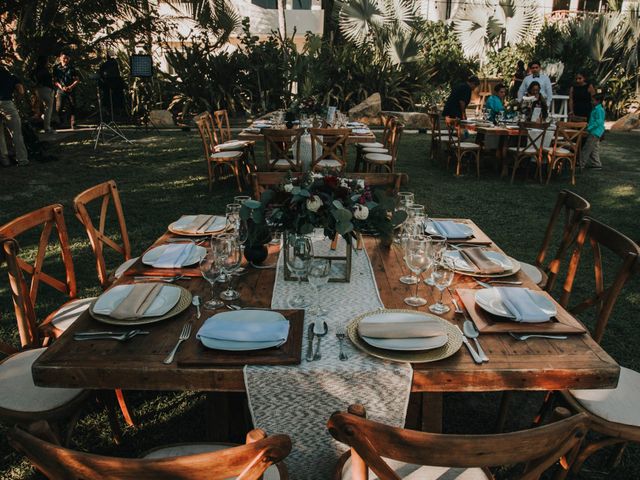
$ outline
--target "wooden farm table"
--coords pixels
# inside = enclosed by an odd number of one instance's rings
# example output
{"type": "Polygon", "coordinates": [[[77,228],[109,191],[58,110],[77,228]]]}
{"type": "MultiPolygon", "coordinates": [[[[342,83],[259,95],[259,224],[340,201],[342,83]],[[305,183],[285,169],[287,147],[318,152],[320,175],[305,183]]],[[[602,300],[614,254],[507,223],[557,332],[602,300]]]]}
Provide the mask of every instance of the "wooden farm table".
{"type": "MultiPolygon", "coordinates": [[[[189,320],[195,324],[189,342],[196,342],[195,333],[211,312],[204,312],[200,321],[195,319],[195,308],[191,307],[177,317],[144,327],[151,334],[137,337],[127,342],[106,341],[82,342],[73,340],[73,332],[111,328],[83,314],[33,365],[34,382],[40,386],[85,388],[89,389],[188,390],[227,392],[240,392],[245,390],[242,368],[209,366],[199,368],[180,366],[180,350],[173,364],[165,365],[162,361],[174,345],[184,323],[189,320]]],[[[490,361],[481,365],[475,364],[465,346],[448,359],[432,363],[414,364],[413,392],[428,392],[436,407],[429,411],[437,417],[441,415],[441,392],[468,392],[514,390],[561,390],[573,388],[609,388],[617,386],[619,366],[588,334],[571,336],[563,341],[539,339],[518,341],[505,334],[484,334],[479,338],[490,361]]],[[[366,237],[364,243],[371,260],[382,301],[387,308],[408,308],[403,300],[416,288],[402,284],[397,279],[406,272],[399,247],[383,248],[378,238],[366,237]]],[[[236,286],[241,295],[239,304],[269,308],[275,279],[275,269],[257,269],[249,267],[236,286]]],[[[207,300],[211,294],[208,285],[201,277],[177,282],[207,300]]],[[[474,289],[479,286],[469,277],[457,275],[451,288],[463,286],[474,289]]],[[[510,279],[520,280],[530,289],[539,289],[522,271],[510,279]]],[[[434,290],[422,282],[420,290],[431,302],[434,298],[434,290]]],[[[452,310],[443,317],[461,326],[463,319],[452,310]]],[[[273,251],[265,263],[274,263],[278,255],[273,251]]],[[[172,234],[165,234],[155,244],[163,243],[172,234]]],[[[131,277],[124,276],[118,283],[130,283],[131,277]]],[[[439,426],[437,418],[432,425],[436,431],[439,426]]],[[[469,220],[465,220],[473,229],[478,227],[469,220]]]]}
{"type": "Polygon", "coordinates": [[[507,162],[506,162],[510,138],[520,136],[520,132],[518,128],[511,129],[502,127],[476,127],[475,129],[477,133],[476,142],[482,142],[487,135],[494,135],[499,137],[498,142],[498,146],[496,150],[496,156],[498,161],[498,165],[501,170],[501,177],[504,177],[508,172],[507,162]]]}
{"type": "MultiPolygon", "coordinates": [[[[370,131],[370,133],[366,135],[361,135],[351,134],[347,139],[347,144],[364,143],[369,143],[376,142],[377,140],[374,133],[370,131]]],[[[244,130],[238,134],[237,139],[241,140],[254,141],[263,141],[265,135],[259,133],[248,132],[244,130]]]]}

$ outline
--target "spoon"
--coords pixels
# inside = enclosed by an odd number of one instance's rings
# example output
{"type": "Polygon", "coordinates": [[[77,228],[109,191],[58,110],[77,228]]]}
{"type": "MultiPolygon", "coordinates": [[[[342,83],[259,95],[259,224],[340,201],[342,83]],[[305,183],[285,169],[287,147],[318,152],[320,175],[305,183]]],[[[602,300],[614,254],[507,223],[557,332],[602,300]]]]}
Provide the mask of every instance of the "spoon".
{"type": "Polygon", "coordinates": [[[197,312],[197,319],[200,319],[201,317],[201,312],[200,307],[201,301],[200,303],[200,298],[198,295],[194,295],[192,299],[192,306],[193,304],[196,308],[197,312]]]}
{"type": "Polygon", "coordinates": [[[481,346],[478,339],[479,335],[479,332],[476,327],[474,323],[469,320],[465,320],[463,324],[463,329],[464,333],[468,338],[472,338],[474,340],[478,353],[480,357],[483,362],[488,362],[489,360],[488,356],[486,355],[481,346]]]}
{"type": "Polygon", "coordinates": [[[317,345],[315,354],[313,360],[321,360],[321,352],[320,348],[321,344],[321,340],[323,336],[327,335],[328,331],[328,327],[327,323],[323,321],[322,323],[322,327],[320,327],[320,322],[314,322],[314,336],[317,337],[317,345]]]}

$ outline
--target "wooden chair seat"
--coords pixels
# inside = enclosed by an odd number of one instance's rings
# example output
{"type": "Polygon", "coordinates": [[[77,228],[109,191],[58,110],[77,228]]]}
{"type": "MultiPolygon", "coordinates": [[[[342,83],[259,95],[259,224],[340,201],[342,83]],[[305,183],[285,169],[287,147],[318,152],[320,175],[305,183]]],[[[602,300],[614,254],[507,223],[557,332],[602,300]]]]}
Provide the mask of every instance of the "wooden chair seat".
{"type": "Polygon", "coordinates": [[[610,422],[640,427],[640,392],[640,373],[621,366],[619,381],[617,387],[613,389],[573,390],[570,391],[571,395],[590,413],[610,422]]]}
{"type": "Polygon", "coordinates": [[[27,415],[31,415],[60,409],[67,406],[71,402],[75,400],[82,401],[86,395],[82,389],[48,388],[37,387],[34,383],[31,372],[32,365],[47,348],[38,348],[19,352],[9,357],[0,363],[0,406],[0,411],[4,410],[27,415]]]}
{"type": "Polygon", "coordinates": [[[366,155],[365,156],[365,162],[376,163],[388,163],[392,162],[393,158],[392,155],[381,153],[371,153],[366,155]]]}
{"type": "Polygon", "coordinates": [[[521,271],[525,274],[535,283],[542,288],[544,288],[548,278],[545,272],[540,268],[534,265],[524,262],[520,261],[521,271]]]}
{"type": "MultiPolygon", "coordinates": [[[[418,465],[406,463],[383,457],[382,458],[399,477],[404,480],[492,480],[481,468],[455,468],[432,466],[418,465]]],[[[342,468],[341,480],[352,480],[350,451],[345,454],[349,456],[342,468]]],[[[379,477],[369,468],[368,475],[368,480],[379,480],[379,477]]]]}
{"type": "Polygon", "coordinates": [[[382,147],[374,147],[370,148],[364,148],[363,150],[363,154],[375,153],[388,154],[389,152],[390,151],[386,148],[382,147]]]}
{"type": "MultiPolygon", "coordinates": [[[[557,147],[555,150],[555,155],[556,157],[561,156],[565,156],[570,157],[574,156],[574,152],[564,147],[557,147]]],[[[542,151],[546,154],[552,153],[553,151],[553,147],[543,147],[542,151]]]]}
{"type": "MultiPolygon", "coordinates": [[[[164,446],[154,449],[142,454],[140,458],[149,459],[161,459],[215,452],[226,450],[232,447],[238,446],[237,444],[221,443],[184,443],[164,446]]],[[[263,473],[262,480],[279,480],[287,476],[281,477],[279,468],[284,469],[284,464],[272,465],[263,473]]]]}
{"type": "Polygon", "coordinates": [[[90,297],[88,298],[74,299],[64,304],[58,309],[50,314],[44,321],[44,325],[51,325],[55,330],[58,335],[60,334],[70,327],[81,314],[85,312],[96,297],[90,297]]]}
{"type": "Polygon", "coordinates": [[[280,159],[273,161],[271,164],[271,168],[274,170],[287,171],[292,169],[290,161],[286,159],[280,159]]]}
{"type": "Polygon", "coordinates": [[[325,159],[317,162],[315,166],[322,168],[336,168],[340,169],[342,168],[344,164],[337,160],[325,159]]]}
{"type": "Polygon", "coordinates": [[[221,161],[234,160],[238,159],[243,156],[243,152],[232,150],[228,151],[224,151],[218,152],[211,154],[210,158],[214,161],[221,161]]]}
{"type": "Polygon", "coordinates": [[[442,137],[440,140],[440,142],[445,143],[453,143],[458,141],[458,137],[456,136],[454,136],[450,138],[448,137],[442,137]]]}
{"type": "Polygon", "coordinates": [[[368,142],[366,143],[356,143],[356,148],[383,148],[386,146],[382,143],[378,142],[368,142]]]}
{"type": "Polygon", "coordinates": [[[508,147],[508,151],[511,153],[529,154],[533,156],[537,155],[538,151],[535,147],[531,146],[527,148],[519,151],[518,147],[508,147]]]}
{"type": "Polygon", "coordinates": [[[478,144],[471,142],[460,142],[460,149],[465,150],[477,150],[481,148],[482,147],[478,144]]]}

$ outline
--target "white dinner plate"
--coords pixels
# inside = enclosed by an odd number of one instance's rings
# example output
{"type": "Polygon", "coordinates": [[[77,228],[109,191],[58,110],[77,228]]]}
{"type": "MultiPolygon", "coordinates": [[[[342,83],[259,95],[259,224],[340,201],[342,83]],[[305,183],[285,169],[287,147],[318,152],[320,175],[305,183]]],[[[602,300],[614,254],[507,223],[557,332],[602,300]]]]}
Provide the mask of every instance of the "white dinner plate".
{"type": "MultiPolygon", "coordinates": [[[[179,268],[196,264],[206,255],[206,248],[198,245],[194,245],[190,255],[185,259],[183,261],[181,266],[173,268],[179,268]]],[[[161,256],[164,251],[170,244],[164,244],[147,251],[142,258],[142,262],[146,265],[152,266],[161,256]]]]}
{"type": "MultiPolygon", "coordinates": [[[[470,238],[474,236],[474,232],[472,228],[465,224],[456,222],[456,224],[464,233],[464,237],[451,237],[452,240],[459,239],[465,239],[470,238]]],[[[432,221],[426,221],[425,224],[425,230],[428,234],[433,235],[443,235],[435,226],[432,221]]],[[[450,237],[445,237],[448,239],[450,237]]]]}
{"type": "Polygon", "coordinates": [[[352,128],[360,128],[365,127],[365,124],[361,122],[348,122],[347,125],[347,127],[352,128]]]}
{"type": "MultiPolygon", "coordinates": [[[[430,337],[406,338],[396,339],[376,338],[365,336],[360,336],[365,342],[375,347],[389,350],[404,351],[415,351],[435,349],[441,347],[447,343],[448,338],[446,333],[440,336],[430,337]]],[[[439,318],[427,313],[419,312],[375,312],[363,318],[360,323],[370,323],[391,322],[396,321],[400,322],[421,321],[433,322],[435,320],[439,322],[439,318]]]]}
{"type": "MultiPolygon", "coordinates": [[[[207,349],[208,348],[229,351],[250,351],[278,347],[286,343],[287,339],[270,341],[237,341],[216,339],[197,335],[197,337],[207,349]]],[[[213,319],[220,316],[231,317],[237,322],[241,323],[255,320],[258,315],[261,321],[270,322],[282,321],[285,317],[278,312],[263,310],[256,310],[245,309],[237,311],[222,312],[204,322],[214,321],[213,319]]]]}
{"type": "MultiPolygon", "coordinates": [[[[134,286],[132,283],[125,285],[118,285],[109,289],[99,296],[92,308],[93,312],[104,315],[110,315],[120,304],[127,296],[134,286]]],[[[163,285],[163,286],[156,298],[142,315],[142,317],[151,317],[164,315],[176,305],[181,295],[181,288],[171,285],[163,285]]]]}
{"type": "Polygon", "coordinates": [[[370,130],[366,128],[353,128],[352,131],[353,134],[360,135],[366,135],[370,133],[370,130]]]}
{"type": "Polygon", "coordinates": [[[459,273],[472,276],[489,277],[501,277],[513,275],[521,269],[520,264],[517,260],[495,251],[485,251],[484,253],[487,257],[500,265],[504,268],[504,271],[496,274],[485,274],[475,273],[474,269],[470,267],[468,263],[461,255],[459,250],[448,250],[445,254],[446,257],[451,259],[454,263],[454,270],[459,273]]]}
{"type": "Polygon", "coordinates": [[[196,231],[187,229],[196,217],[196,215],[183,215],[182,217],[168,226],[169,231],[173,233],[177,233],[195,235],[199,235],[219,233],[225,229],[226,225],[226,217],[222,216],[214,216],[213,222],[209,225],[204,233],[197,233],[196,231]]]}
{"type": "MultiPolygon", "coordinates": [[[[511,318],[515,318],[504,305],[498,291],[493,288],[485,288],[477,291],[475,297],[477,304],[486,311],[492,314],[503,317],[511,318]]],[[[532,293],[531,297],[534,302],[543,312],[551,317],[557,315],[557,308],[553,302],[541,292],[530,292],[532,293]]]]}

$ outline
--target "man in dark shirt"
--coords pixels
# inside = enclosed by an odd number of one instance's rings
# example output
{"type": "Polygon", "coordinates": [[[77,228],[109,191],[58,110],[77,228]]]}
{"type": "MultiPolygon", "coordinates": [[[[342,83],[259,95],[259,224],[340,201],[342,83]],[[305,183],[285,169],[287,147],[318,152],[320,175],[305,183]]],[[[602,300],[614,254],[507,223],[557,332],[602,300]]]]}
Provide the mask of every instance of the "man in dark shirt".
{"type": "Polygon", "coordinates": [[[80,80],[76,69],[72,66],[70,56],[64,52],[59,56],[59,61],[54,67],[54,82],[57,89],[56,100],[56,110],[59,116],[65,109],[70,117],[70,125],[72,129],[75,128],[75,123],[76,103],[75,90],[80,80]]]}
{"type": "MultiPolygon", "coordinates": [[[[29,164],[27,152],[22,135],[22,127],[20,117],[17,109],[13,101],[13,94],[24,95],[24,88],[21,82],[16,76],[11,74],[3,65],[0,65],[0,124],[3,123],[9,131],[12,137],[16,154],[16,160],[19,165],[25,165],[29,164]]],[[[3,166],[9,166],[8,151],[5,141],[4,132],[4,128],[0,128],[0,164],[3,166]]]]}
{"type": "Polygon", "coordinates": [[[471,76],[466,82],[457,86],[453,89],[446,102],[442,113],[443,117],[449,117],[461,119],[466,119],[466,109],[471,99],[472,92],[481,85],[478,76],[471,76]]]}

